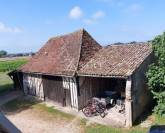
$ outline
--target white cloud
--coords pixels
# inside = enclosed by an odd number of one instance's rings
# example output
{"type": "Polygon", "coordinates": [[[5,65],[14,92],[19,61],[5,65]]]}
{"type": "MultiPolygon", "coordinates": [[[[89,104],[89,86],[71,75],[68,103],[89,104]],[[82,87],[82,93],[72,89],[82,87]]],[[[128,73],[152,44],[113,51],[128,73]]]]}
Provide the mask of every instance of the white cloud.
{"type": "Polygon", "coordinates": [[[102,11],[98,11],[94,13],[91,17],[92,18],[84,19],[83,21],[84,23],[89,24],[93,24],[98,22],[99,20],[100,19],[104,17],[105,17],[105,13],[102,11]]]}
{"type": "Polygon", "coordinates": [[[140,4],[134,3],[135,4],[131,4],[126,10],[126,12],[130,13],[131,12],[137,14],[141,12],[143,8],[142,7],[140,4]]]}
{"type": "Polygon", "coordinates": [[[103,11],[98,11],[94,13],[92,17],[93,19],[97,19],[102,18],[106,15],[105,14],[103,11]]]}
{"type": "Polygon", "coordinates": [[[0,22],[0,32],[6,32],[15,33],[19,33],[23,31],[21,29],[17,27],[13,27],[13,28],[5,25],[4,23],[0,22]]]}
{"type": "Polygon", "coordinates": [[[81,8],[78,6],[73,7],[70,11],[69,16],[69,17],[73,19],[78,19],[82,17],[83,16],[83,12],[81,8]]]}
{"type": "Polygon", "coordinates": [[[83,21],[84,23],[89,25],[95,23],[95,20],[91,19],[84,19],[83,21]]]}
{"type": "Polygon", "coordinates": [[[104,17],[105,17],[105,13],[103,11],[99,10],[94,13],[88,18],[83,18],[84,11],[83,13],[83,10],[78,6],[73,7],[70,11],[69,16],[71,19],[78,19],[82,18],[84,19],[82,21],[86,24],[93,24],[98,22],[98,20],[104,17]]]}

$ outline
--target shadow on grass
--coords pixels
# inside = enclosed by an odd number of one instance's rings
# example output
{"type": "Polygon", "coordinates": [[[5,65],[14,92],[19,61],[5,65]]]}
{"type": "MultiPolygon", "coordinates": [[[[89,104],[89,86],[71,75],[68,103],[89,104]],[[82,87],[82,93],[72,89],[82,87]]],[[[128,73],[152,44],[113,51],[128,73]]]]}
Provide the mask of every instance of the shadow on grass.
{"type": "Polygon", "coordinates": [[[38,100],[34,98],[28,97],[20,97],[18,98],[8,102],[5,104],[0,108],[3,113],[8,115],[12,115],[16,113],[18,113],[22,111],[32,107],[32,106],[41,102],[41,101],[38,100]]]}
{"type": "Polygon", "coordinates": [[[0,85],[0,95],[4,95],[4,94],[9,92],[13,90],[14,90],[13,85],[11,82],[10,84],[0,85]]]}

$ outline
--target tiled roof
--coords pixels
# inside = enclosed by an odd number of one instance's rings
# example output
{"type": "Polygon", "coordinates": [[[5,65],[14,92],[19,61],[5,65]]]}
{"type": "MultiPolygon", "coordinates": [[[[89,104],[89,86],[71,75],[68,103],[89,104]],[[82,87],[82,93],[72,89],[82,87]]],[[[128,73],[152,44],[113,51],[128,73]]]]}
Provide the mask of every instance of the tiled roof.
{"type": "Polygon", "coordinates": [[[52,38],[30,59],[28,63],[21,67],[19,70],[23,72],[33,73],[37,73],[53,75],[60,76],[64,75],[65,76],[73,76],[76,74],[83,76],[111,76],[126,77],[132,74],[135,70],[145,59],[152,51],[151,46],[147,43],[136,43],[136,42],[129,44],[125,44],[119,43],[114,45],[110,45],[105,47],[101,47],[84,29],[65,35],[52,38]]]}
{"type": "Polygon", "coordinates": [[[101,47],[84,29],[65,35],[53,38],[50,39],[39,51],[39,52],[30,59],[29,62],[19,69],[19,70],[23,72],[34,73],[38,73],[54,75],[60,75],[73,76],[77,70],[79,68],[80,68],[86,64],[89,60],[101,47]]]}
{"type": "Polygon", "coordinates": [[[135,43],[131,44],[122,44],[110,45],[100,50],[95,55],[89,62],[85,64],[85,66],[81,68],[78,72],[78,75],[84,75],[89,76],[87,75],[102,76],[118,76],[125,77],[130,76],[133,72],[145,59],[152,51],[151,45],[150,45],[147,43],[135,43]]]}

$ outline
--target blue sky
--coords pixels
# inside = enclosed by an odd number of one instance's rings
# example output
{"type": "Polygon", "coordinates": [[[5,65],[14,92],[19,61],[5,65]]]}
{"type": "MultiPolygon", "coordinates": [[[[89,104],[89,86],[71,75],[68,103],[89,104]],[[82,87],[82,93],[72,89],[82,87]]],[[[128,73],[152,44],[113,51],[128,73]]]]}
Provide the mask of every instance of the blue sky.
{"type": "Polygon", "coordinates": [[[150,40],[155,36],[162,33],[165,29],[165,0],[61,0],[57,1],[53,0],[0,0],[0,49],[6,50],[10,53],[27,52],[32,51],[36,51],[51,37],[71,32],[77,30],[81,28],[85,28],[98,42],[104,45],[106,44],[118,42],[143,41],[150,40]]]}

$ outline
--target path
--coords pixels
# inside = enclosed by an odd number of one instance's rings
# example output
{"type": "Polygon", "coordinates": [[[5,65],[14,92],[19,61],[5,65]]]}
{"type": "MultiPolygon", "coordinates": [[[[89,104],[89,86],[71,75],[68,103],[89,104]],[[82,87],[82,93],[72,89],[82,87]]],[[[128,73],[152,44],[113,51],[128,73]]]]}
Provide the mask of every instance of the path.
{"type": "Polygon", "coordinates": [[[56,119],[56,117],[51,117],[53,116],[48,113],[43,111],[36,108],[31,108],[24,110],[20,112],[8,115],[5,116],[20,129],[22,133],[80,133],[80,130],[78,124],[76,124],[77,120],[75,119],[72,120],[74,121],[60,119],[56,119]],[[67,124],[70,123],[72,124],[67,124]]]}

